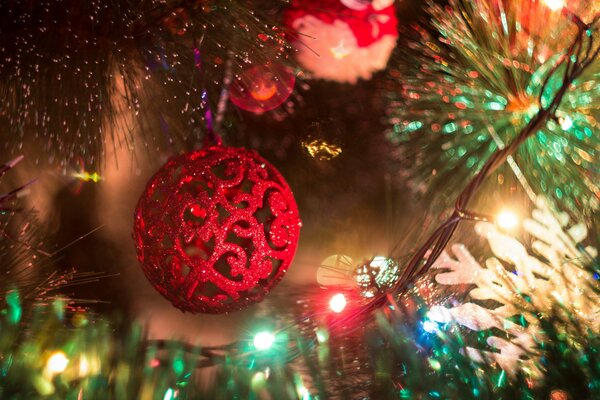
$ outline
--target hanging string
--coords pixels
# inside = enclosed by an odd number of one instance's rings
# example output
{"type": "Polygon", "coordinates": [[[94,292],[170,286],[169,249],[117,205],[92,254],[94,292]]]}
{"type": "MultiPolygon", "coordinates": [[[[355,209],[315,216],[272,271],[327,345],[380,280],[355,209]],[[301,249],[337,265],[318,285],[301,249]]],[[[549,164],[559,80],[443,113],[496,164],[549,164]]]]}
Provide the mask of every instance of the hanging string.
{"type": "Polygon", "coordinates": [[[217,114],[215,120],[214,130],[219,132],[224,118],[228,102],[230,90],[230,87],[232,80],[233,53],[229,52],[225,67],[225,71],[221,90],[219,100],[217,104],[217,114]]]}
{"type": "MultiPolygon", "coordinates": [[[[227,60],[225,64],[225,71],[217,105],[216,117],[213,117],[213,113],[206,88],[202,90],[200,102],[200,109],[203,113],[203,117],[207,133],[204,140],[204,147],[222,144],[222,139],[219,133],[227,109],[227,105],[229,98],[229,93],[233,75],[233,54],[229,51],[227,60]]],[[[203,72],[203,65],[201,55],[201,44],[204,36],[202,36],[199,41],[194,40],[194,59],[195,67],[203,72]]]]}

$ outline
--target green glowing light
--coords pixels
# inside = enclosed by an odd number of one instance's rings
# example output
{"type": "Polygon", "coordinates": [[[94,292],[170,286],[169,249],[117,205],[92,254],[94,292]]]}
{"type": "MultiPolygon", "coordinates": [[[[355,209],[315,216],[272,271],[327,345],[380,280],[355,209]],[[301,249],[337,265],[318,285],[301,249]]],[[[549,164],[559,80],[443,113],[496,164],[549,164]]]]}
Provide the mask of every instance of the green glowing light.
{"type": "Polygon", "coordinates": [[[418,121],[413,121],[409,123],[405,129],[406,132],[410,132],[415,131],[419,129],[423,126],[422,122],[418,121]]]}
{"type": "Polygon", "coordinates": [[[6,302],[8,306],[8,320],[13,324],[17,324],[20,320],[22,315],[22,311],[19,294],[16,290],[13,290],[8,293],[6,297],[6,302]]]}
{"type": "Polygon", "coordinates": [[[173,360],[173,369],[176,374],[179,375],[183,373],[185,365],[183,359],[180,357],[178,357],[173,360]]]}
{"type": "Polygon", "coordinates": [[[503,369],[499,375],[498,380],[496,386],[498,387],[502,387],[505,381],[505,372],[503,369]]]}
{"type": "Polygon", "coordinates": [[[319,343],[324,343],[328,340],[329,336],[328,331],[322,328],[319,328],[316,332],[316,336],[319,343]]]}
{"type": "Polygon", "coordinates": [[[174,399],[175,393],[175,392],[172,388],[168,388],[165,393],[163,400],[170,400],[174,399]]]}

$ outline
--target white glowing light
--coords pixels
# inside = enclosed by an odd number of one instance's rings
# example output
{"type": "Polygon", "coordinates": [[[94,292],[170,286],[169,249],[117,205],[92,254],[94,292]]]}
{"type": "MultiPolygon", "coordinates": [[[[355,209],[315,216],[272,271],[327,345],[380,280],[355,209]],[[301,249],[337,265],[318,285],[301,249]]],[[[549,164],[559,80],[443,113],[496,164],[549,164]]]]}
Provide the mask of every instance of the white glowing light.
{"type": "Polygon", "coordinates": [[[49,372],[54,374],[58,373],[62,373],[67,367],[69,360],[66,356],[64,352],[60,351],[55,351],[50,357],[47,362],[46,368],[49,372]]]}
{"type": "Polygon", "coordinates": [[[440,329],[439,328],[438,324],[434,322],[429,320],[425,320],[423,323],[423,330],[424,330],[429,333],[434,333],[438,331],[440,329]]]}
{"type": "Polygon", "coordinates": [[[561,127],[564,131],[568,131],[569,129],[573,127],[573,123],[572,119],[568,116],[566,116],[564,117],[559,119],[559,120],[561,127]]]}
{"type": "Polygon", "coordinates": [[[310,393],[306,387],[302,384],[300,384],[297,389],[297,393],[299,398],[302,400],[310,400],[310,393]]]}
{"type": "Polygon", "coordinates": [[[267,331],[263,331],[256,334],[253,341],[254,345],[256,349],[261,351],[270,349],[275,341],[275,336],[271,333],[267,331]]]}
{"type": "Polygon", "coordinates": [[[543,0],[547,7],[554,11],[556,11],[565,7],[566,3],[564,0],[543,0]]]}
{"type": "Polygon", "coordinates": [[[388,260],[386,257],[382,256],[377,256],[375,257],[374,257],[370,264],[371,266],[381,268],[381,267],[385,267],[388,262],[388,260]]]}
{"type": "Polygon", "coordinates": [[[503,210],[505,211],[500,212],[497,217],[496,220],[497,224],[502,228],[507,230],[512,229],[517,226],[519,222],[517,216],[512,212],[508,210],[503,210]]]}
{"type": "Polygon", "coordinates": [[[338,293],[331,297],[330,301],[329,302],[329,306],[332,311],[336,313],[340,313],[341,312],[345,309],[347,302],[345,297],[344,294],[338,293]]]}
{"type": "Polygon", "coordinates": [[[429,320],[438,323],[446,324],[451,322],[452,318],[451,311],[446,308],[442,306],[432,306],[430,310],[428,311],[426,315],[429,320]]]}

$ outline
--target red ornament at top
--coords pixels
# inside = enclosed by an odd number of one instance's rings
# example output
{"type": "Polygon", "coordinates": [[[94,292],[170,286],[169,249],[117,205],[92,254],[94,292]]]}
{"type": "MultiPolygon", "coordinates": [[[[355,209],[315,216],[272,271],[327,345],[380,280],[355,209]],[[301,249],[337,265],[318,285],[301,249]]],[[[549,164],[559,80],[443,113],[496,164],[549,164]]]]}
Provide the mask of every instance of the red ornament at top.
{"type": "Polygon", "coordinates": [[[392,0],[293,0],[285,15],[285,24],[292,32],[292,41],[296,48],[297,61],[316,78],[354,83],[359,79],[370,79],[374,72],[384,69],[395,46],[398,35],[397,26],[398,22],[392,0]]]}
{"type": "Polygon", "coordinates": [[[273,65],[258,65],[245,70],[233,80],[230,90],[230,99],[239,108],[256,113],[262,113],[273,109],[285,102],[293,91],[295,82],[295,75],[291,69],[282,65],[275,64],[273,65]]]}
{"type": "Polygon", "coordinates": [[[251,303],[259,302],[284,275],[291,262],[296,249],[301,224],[296,204],[290,188],[277,170],[255,152],[237,148],[214,146],[172,158],[151,178],[139,201],[135,212],[134,231],[138,258],[146,276],[154,287],[176,307],[184,311],[210,313],[221,313],[240,309],[251,303]]]}

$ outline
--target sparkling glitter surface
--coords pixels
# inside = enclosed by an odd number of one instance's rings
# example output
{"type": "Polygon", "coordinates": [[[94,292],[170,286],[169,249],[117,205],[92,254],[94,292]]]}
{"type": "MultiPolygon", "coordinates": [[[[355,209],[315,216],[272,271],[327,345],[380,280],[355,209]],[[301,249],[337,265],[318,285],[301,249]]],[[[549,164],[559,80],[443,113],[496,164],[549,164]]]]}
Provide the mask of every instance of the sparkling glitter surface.
{"type": "Polygon", "coordinates": [[[170,160],[152,177],[140,199],[135,214],[134,238],[136,242],[138,258],[147,277],[153,286],[177,308],[190,312],[221,313],[240,309],[249,304],[261,301],[273,286],[283,277],[293,258],[298,241],[301,222],[292,192],[279,172],[255,152],[236,148],[215,146],[182,155],[170,160]]]}

